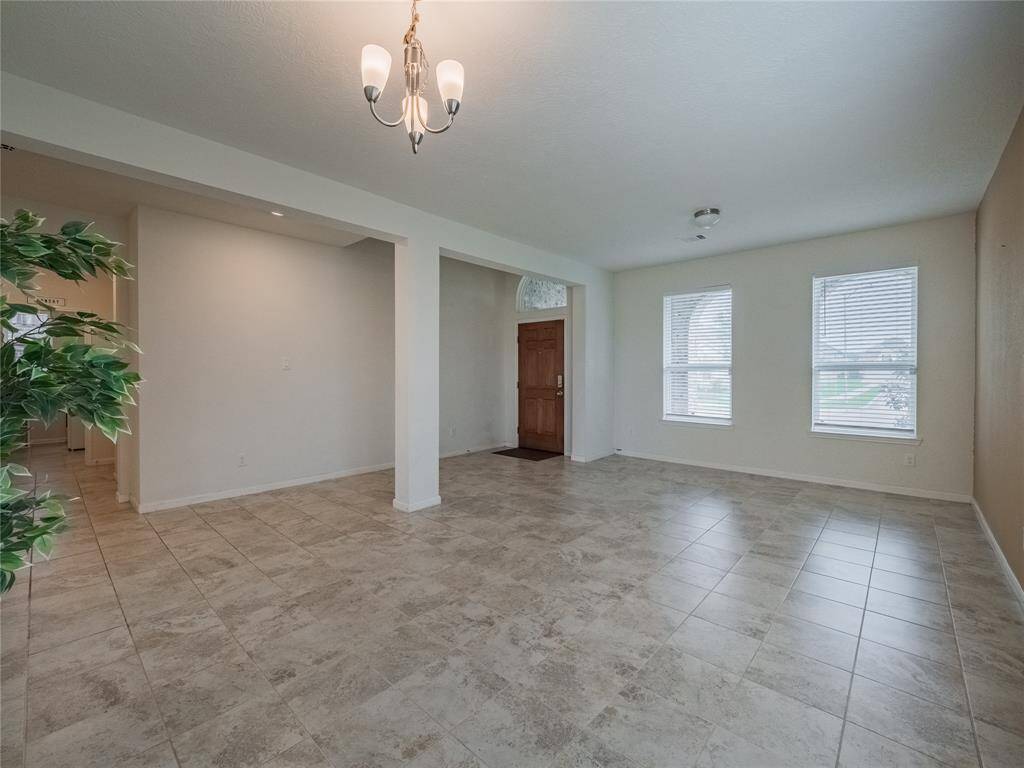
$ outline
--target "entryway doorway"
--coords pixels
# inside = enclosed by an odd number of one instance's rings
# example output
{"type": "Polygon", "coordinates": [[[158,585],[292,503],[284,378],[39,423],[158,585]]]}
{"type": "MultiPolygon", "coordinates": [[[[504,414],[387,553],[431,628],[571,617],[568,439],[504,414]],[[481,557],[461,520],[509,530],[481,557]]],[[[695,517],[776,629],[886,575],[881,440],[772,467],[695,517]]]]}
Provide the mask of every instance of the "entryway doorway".
{"type": "Polygon", "coordinates": [[[564,319],[518,324],[518,447],[564,453],[565,373],[564,342],[564,319]]]}

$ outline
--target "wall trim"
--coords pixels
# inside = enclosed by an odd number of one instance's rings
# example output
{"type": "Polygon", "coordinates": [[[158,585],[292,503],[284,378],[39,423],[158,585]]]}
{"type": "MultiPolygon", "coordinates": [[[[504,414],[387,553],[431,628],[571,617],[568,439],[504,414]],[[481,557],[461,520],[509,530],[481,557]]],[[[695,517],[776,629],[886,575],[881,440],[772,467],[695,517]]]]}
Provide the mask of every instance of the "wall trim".
{"type": "Polygon", "coordinates": [[[122,493],[118,491],[115,496],[118,503],[123,503],[130,502],[131,498],[129,494],[122,493]]]}
{"type": "Polygon", "coordinates": [[[973,501],[971,495],[935,490],[919,489],[838,478],[791,473],[781,471],[719,463],[701,462],[657,454],[638,452],[622,449],[616,449],[617,454],[624,456],[706,468],[828,485],[882,492],[913,497],[965,503],[973,501]]]}
{"type": "Polygon", "coordinates": [[[61,444],[66,444],[68,438],[66,437],[48,438],[33,440],[30,439],[27,445],[28,448],[39,446],[61,444]]]}
{"type": "Polygon", "coordinates": [[[972,497],[971,504],[975,511],[977,519],[988,542],[993,550],[1013,593],[1024,609],[1024,588],[1016,576],[1009,564],[1002,549],[990,528],[977,500],[972,497]]]}
{"type": "Polygon", "coordinates": [[[393,507],[399,511],[408,512],[415,512],[424,509],[440,505],[441,503],[441,496],[435,496],[430,498],[416,502],[408,503],[400,502],[397,498],[393,499],[393,507]]]}
{"type": "MultiPolygon", "coordinates": [[[[569,457],[571,462],[580,463],[590,463],[616,454],[614,453],[606,453],[595,456],[589,457],[583,454],[570,454],[569,457]]],[[[647,458],[637,454],[636,457],[641,458],[647,458]]]]}
{"type": "Polygon", "coordinates": [[[394,468],[394,463],[381,464],[354,468],[260,485],[226,490],[155,502],[147,502],[136,506],[140,513],[154,512],[204,502],[255,494],[299,485],[303,485],[394,468]]]}
{"type": "Polygon", "coordinates": [[[88,466],[95,466],[115,464],[116,458],[114,457],[107,457],[107,458],[87,460],[84,462],[88,466]]]}
{"type": "Polygon", "coordinates": [[[512,447],[507,443],[498,443],[474,447],[445,453],[440,455],[440,459],[452,458],[482,452],[487,452],[500,449],[512,447]]]}

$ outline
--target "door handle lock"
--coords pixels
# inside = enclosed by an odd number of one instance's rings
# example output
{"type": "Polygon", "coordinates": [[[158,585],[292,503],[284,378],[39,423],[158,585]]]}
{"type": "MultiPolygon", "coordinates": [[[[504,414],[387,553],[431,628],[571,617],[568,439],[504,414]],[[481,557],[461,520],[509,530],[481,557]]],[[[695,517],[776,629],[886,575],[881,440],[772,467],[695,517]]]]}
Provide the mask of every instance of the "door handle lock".
{"type": "Polygon", "coordinates": [[[555,392],[556,397],[563,397],[563,390],[560,389],[555,392]]]}

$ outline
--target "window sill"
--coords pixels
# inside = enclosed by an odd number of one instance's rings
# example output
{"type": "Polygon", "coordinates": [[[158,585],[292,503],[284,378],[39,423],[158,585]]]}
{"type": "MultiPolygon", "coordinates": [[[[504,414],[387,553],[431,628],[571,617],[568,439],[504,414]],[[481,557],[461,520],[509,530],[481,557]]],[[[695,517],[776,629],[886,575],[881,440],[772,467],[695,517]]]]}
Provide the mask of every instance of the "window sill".
{"type": "Polygon", "coordinates": [[[920,445],[922,441],[919,436],[898,436],[875,434],[864,432],[812,428],[809,432],[809,436],[822,438],[841,439],[849,439],[870,442],[906,445],[920,445]]]}
{"type": "Polygon", "coordinates": [[[664,423],[675,425],[720,428],[732,429],[734,421],[730,420],[696,417],[664,417],[660,420],[664,423]]]}

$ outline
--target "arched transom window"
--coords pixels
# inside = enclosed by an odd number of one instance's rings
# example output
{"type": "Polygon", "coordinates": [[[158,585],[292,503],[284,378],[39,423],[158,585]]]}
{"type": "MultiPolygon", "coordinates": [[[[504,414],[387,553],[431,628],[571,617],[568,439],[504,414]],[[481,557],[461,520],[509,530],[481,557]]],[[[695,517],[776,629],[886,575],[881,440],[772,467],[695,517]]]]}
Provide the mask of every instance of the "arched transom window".
{"type": "Polygon", "coordinates": [[[517,295],[517,310],[523,312],[561,308],[568,306],[568,298],[567,287],[563,284],[524,275],[520,283],[517,295]]]}

